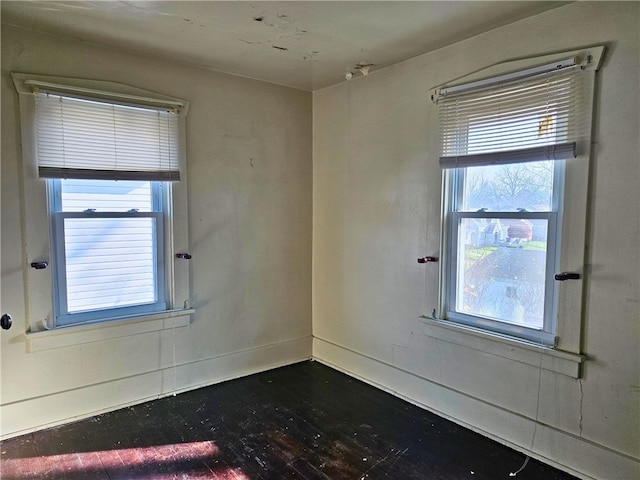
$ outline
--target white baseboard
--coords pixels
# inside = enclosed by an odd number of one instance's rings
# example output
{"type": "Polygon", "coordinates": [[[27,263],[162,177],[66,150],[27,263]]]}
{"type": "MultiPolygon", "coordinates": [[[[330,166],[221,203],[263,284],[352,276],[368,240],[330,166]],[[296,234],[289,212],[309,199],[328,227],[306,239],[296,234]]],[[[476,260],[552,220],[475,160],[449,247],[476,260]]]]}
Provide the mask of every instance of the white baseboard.
{"type": "Polygon", "coordinates": [[[592,480],[632,480],[640,478],[640,461],[564,431],[539,423],[522,415],[448,388],[381,361],[319,338],[313,337],[313,358],[318,361],[352,376],[503,444],[580,478],[592,480]]]}
{"type": "Polygon", "coordinates": [[[74,389],[3,405],[0,409],[1,428],[0,439],[5,439],[81,419],[163,397],[187,391],[306,360],[311,359],[312,337],[308,336],[201,360],[168,368],[74,389]]]}

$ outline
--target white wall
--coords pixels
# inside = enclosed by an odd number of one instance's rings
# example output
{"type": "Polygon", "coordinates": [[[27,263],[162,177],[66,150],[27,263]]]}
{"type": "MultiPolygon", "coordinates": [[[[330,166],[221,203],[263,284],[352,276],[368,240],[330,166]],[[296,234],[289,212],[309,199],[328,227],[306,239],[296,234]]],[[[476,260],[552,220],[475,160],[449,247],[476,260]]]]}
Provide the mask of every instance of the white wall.
{"type": "Polygon", "coordinates": [[[314,92],[313,243],[313,315],[314,357],[407,398],[517,448],[584,477],[631,480],[640,477],[640,331],[640,266],[638,253],[640,192],[639,3],[582,2],[565,6],[329,88],[314,92]],[[439,253],[441,174],[437,161],[439,153],[436,109],[428,98],[432,88],[499,62],[599,44],[608,45],[597,91],[595,162],[593,166],[587,252],[588,273],[582,351],[587,357],[580,380],[541,365],[544,356],[519,355],[511,346],[485,351],[476,340],[460,340],[455,334],[418,321],[418,315],[431,312],[437,301],[437,264],[418,265],[415,258],[439,253]]]}
{"type": "MultiPolygon", "coordinates": [[[[2,192],[1,310],[13,314],[14,326],[1,334],[1,433],[4,437],[169,393],[174,389],[188,389],[311,357],[311,233],[312,205],[311,120],[311,93],[134,55],[64,38],[4,26],[2,30],[2,192]],[[35,272],[27,267],[32,260],[23,248],[26,221],[24,217],[25,198],[34,193],[23,189],[18,98],[10,77],[11,72],[66,76],[119,82],[187,100],[192,103],[187,122],[187,138],[191,272],[191,303],[196,309],[189,326],[146,332],[140,324],[125,330],[101,329],[79,334],[51,335],[39,340],[43,350],[29,353],[25,333],[29,325],[37,325],[41,319],[29,317],[24,283],[50,271],[35,272]],[[172,369],[174,334],[177,370],[172,369]],[[62,346],[70,338],[79,345],[62,346]]],[[[38,301],[50,302],[50,292],[43,290],[38,301]]],[[[47,226],[43,224],[41,235],[48,236],[47,226]]]]}

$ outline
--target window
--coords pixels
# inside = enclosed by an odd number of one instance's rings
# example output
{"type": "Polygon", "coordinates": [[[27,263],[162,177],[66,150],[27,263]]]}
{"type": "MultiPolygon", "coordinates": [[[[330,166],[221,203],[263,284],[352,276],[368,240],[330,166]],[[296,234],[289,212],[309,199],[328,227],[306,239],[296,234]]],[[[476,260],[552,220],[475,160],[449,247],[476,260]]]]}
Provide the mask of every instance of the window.
{"type": "Polygon", "coordinates": [[[541,161],[524,164],[496,166],[458,168],[450,174],[456,194],[451,198],[449,259],[448,317],[473,326],[481,326],[495,331],[514,334],[520,337],[552,343],[554,339],[543,334],[554,332],[554,286],[552,273],[556,271],[556,248],[559,238],[559,205],[562,198],[562,162],[541,161]]]}
{"type": "Polygon", "coordinates": [[[171,184],[160,182],[119,180],[49,179],[49,188],[51,211],[56,325],[120,317],[166,310],[167,306],[165,280],[165,237],[164,233],[166,194],[171,184]]]}
{"type": "MultiPolygon", "coordinates": [[[[439,107],[442,150],[440,161],[445,177],[443,208],[443,247],[441,269],[441,295],[440,316],[445,320],[484,331],[550,346],[556,345],[563,292],[555,276],[565,264],[561,254],[571,242],[570,232],[566,232],[566,205],[575,201],[566,197],[568,162],[583,162],[588,167],[590,124],[590,99],[593,76],[585,72],[589,57],[585,55],[583,64],[576,56],[474,82],[438,89],[434,98],[439,107]]],[[[568,211],[575,212],[575,204],[568,211]]]]}
{"type": "MultiPolygon", "coordinates": [[[[27,237],[32,240],[48,231],[48,244],[52,298],[44,324],[48,328],[146,316],[173,312],[182,308],[188,310],[188,268],[176,268],[174,261],[176,249],[188,247],[186,216],[186,191],[184,183],[184,117],[189,104],[175,99],[153,97],[149,92],[107,82],[58,80],[52,77],[12,74],[20,96],[25,164],[25,188],[32,187],[34,198],[27,201],[27,237]],[[40,223],[45,217],[48,226],[45,231],[40,223]]],[[[37,301],[31,293],[30,305],[34,311],[43,311],[42,294],[37,301]]],[[[34,272],[29,287],[32,293],[43,278],[34,272]]],[[[29,256],[33,255],[35,241],[30,241],[29,256]]],[[[31,321],[31,331],[39,329],[36,321],[31,321]]]]}

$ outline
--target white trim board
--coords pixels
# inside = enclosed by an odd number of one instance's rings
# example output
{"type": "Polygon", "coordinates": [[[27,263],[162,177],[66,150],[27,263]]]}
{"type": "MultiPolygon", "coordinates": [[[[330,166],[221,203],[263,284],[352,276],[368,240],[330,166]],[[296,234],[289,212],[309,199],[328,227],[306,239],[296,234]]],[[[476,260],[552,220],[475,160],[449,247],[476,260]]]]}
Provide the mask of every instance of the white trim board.
{"type": "Polygon", "coordinates": [[[195,313],[195,309],[172,310],[146,315],[140,315],[133,318],[104,322],[90,323],[34,332],[26,332],[27,349],[29,353],[106,340],[140,334],[183,327],[190,325],[190,315],[195,313]]]}

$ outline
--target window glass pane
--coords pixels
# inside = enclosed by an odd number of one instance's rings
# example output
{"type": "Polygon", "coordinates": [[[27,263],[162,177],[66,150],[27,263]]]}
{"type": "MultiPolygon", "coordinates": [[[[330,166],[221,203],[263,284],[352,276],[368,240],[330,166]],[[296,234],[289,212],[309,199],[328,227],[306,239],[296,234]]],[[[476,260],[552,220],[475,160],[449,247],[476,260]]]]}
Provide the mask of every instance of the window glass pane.
{"type": "Polygon", "coordinates": [[[546,258],[548,221],[535,219],[462,218],[460,222],[457,251],[458,256],[455,310],[460,313],[493,319],[498,321],[526,326],[531,328],[542,329],[545,301],[546,258]]]}
{"type": "Polygon", "coordinates": [[[470,167],[464,169],[462,192],[462,201],[458,211],[477,211],[481,209],[498,212],[523,210],[530,211],[551,211],[554,176],[554,161],[542,161],[505,165],[470,167]]]}
{"type": "Polygon", "coordinates": [[[152,190],[150,181],[123,181],[101,180],[65,179],[61,181],[61,193],[62,211],[73,212],[80,212],[90,209],[94,209],[98,212],[125,212],[133,210],[144,212],[152,211],[152,190]]]}
{"type": "Polygon", "coordinates": [[[146,217],[139,218],[64,218],[67,291],[68,313],[150,303],[156,302],[155,233],[155,219],[146,217]]]}

